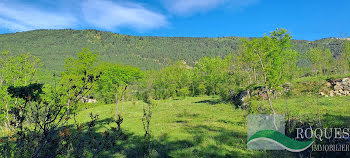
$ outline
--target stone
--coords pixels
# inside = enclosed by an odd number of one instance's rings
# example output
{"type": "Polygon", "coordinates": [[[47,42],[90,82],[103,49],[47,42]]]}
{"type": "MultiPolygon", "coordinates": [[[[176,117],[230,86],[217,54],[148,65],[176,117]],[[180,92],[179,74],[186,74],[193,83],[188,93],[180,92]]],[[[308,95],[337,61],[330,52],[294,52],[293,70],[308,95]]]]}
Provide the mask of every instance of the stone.
{"type": "Polygon", "coordinates": [[[87,103],[97,103],[97,100],[95,99],[88,99],[87,103]]]}
{"type": "Polygon", "coordinates": [[[337,91],[341,90],[343,88],[341,86],[337,84],[337,85],[334,86],[334,90],[337,91]]]}
{"type": "Polygon", "coordinates": [[[341,82],[335,82],[335,86],[341,86],[341,82]]]}
{"type": "Polygon", "coordinates": [[[343,90],[350,91],[350,85],[346,85],[348,86],[344,86],[343,89],[343,90]]]}

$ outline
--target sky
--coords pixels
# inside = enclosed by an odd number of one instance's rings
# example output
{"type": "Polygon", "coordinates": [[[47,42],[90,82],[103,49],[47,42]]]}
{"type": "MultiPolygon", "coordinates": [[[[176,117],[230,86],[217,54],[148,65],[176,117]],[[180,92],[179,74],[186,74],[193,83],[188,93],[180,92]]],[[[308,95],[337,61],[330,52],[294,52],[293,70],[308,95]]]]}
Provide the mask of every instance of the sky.
{"type": "Polygon", "coordinates": [[[350,36],[350,0],[314,0],[54,0],[0,0],[0,33],[10,33],[41,29],[93,29],[131,35],[150,36],[185,37],[221,37],[225,36],[260,37],[278,28],[286,28],[290,32],[294,39],[313,40],[330,37],[337,37],[342,38],[350,36]]]}

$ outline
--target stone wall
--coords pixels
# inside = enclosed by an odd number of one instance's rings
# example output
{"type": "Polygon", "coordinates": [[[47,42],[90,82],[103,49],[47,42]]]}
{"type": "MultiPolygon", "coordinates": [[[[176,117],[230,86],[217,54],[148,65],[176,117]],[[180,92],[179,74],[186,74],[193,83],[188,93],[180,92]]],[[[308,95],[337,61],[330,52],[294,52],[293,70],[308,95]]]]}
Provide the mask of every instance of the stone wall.
{"type": "Polygon", "coordinates": [[[350,77],[346,78],[338,79],[331,80],[328,80],[327,84],[326,85],[326,89],[328,90],[322,90],[320,93],[320,95],[328,97],[328,96],[332,97],[333,96],[350,96],[350,77]]]}

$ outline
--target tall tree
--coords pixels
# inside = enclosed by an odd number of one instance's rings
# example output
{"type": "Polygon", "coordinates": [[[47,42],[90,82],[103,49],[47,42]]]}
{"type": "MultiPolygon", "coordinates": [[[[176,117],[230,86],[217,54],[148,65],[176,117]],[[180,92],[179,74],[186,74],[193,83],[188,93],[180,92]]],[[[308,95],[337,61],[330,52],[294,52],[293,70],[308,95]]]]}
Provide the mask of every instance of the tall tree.
{"type": "Polygon", "coordinates": [[[278,90],[278,87],[282,84],[285,79],[285,75],[283,73],[286,68],[285,68],[287,57],[291,56],[292,51],[289,51],[290,45],[290,40],[292,37],[288,31],[284,29],[277,29],[273,32],[271,32],[269,36],[265,36],[262,38],[253,40],[243,43],[244,47],[251,49],[253,56],[258,59],[260,70],[263,75],[263,81],[265,86],[270,107],[274,115],[275,111],[272,104],[270,90],[278,90]]]}
{"type": "Polygon", "coordinates": [[[0,105],[1,109],[4,109],[0,117],[3,121],[5,118],[5,127],[9,127],[10,117],[9,113],[9,109],[17,105],[18,98],[16,97],[12,99],[7,92],[7,88],[11,86],[25,86],[29,84],[38,80],[37,76],[38,70],[42,65],[39,58],[31,55],[30,53],[23,54],[12,56],[9,51],[4,51],[0,56],[0,105]],[[14,102],[14,104],[10,103],[14,102]]]}
{"type": "Polygon", "coordinates": [[[114,99],[116,106],[115,116],[115,120],[117,121],[122,119],[122,113],[124,108],[124,104],[123,104],[125,93],[128,88],[132,83],[137,81],[141,79],[143,75],[142,71],[138,68],[127,65],[116,64],[108,63],[102,63],[99,65],[99,69],[102,73],[102,74],[99,81],[98,82],[98,89],[99,93],[104,93],[110,96],[104,96],[110,98],[112,93],[113,95],[114,93],[114,99]],[[119,113],[118,109],[118,104],[120,100],[122,105],[119,113]]]}
{"type": "Polygon", "coordinates": [[[171,97],[182,96],[182,97],[187,96],[191,93],[190,92],[189,90],[193,88],[191,86],[193,82],[192,78],[193,78],[191,68],[183,61],[177,61],[162,69],[157,73],[156,73],[153,85],[154,92],[156,97],[156,99],[163,99],[171,97]]]}
{"type": "Polygon", "coordinates": [[[334,62],[334,59],[332,54],[330,50],[320,47],[315,47],[317,48],[312,48],[306,53],[306,57],[310,60],[313,73],[317,76],[320,74],[322,75],[326,75],[326,73],[331,71],[332,66],[334,62]]]}
{"type": "Polygon", "coordinates": [[[224,70],[228,68],[229,64],[226,60],[220,59],[222,58],[218,56],[216,57],[205,57],[199,60],[199,61],[195,66],[195,70],[198,75],[202,78],[206,87],[208,95],[216,95],[218,91],[218,85],[225,80],[224,75],[226,71],[224,70]]]}
{"type": "Polygon", "coordinates": [[[242,39],[242,43],[244,43],[239,47],[241,48],[237,56],[237,67],[238,65],[241,69],[245,70],[249,77],[249,81],[248,84],[251,84],[257,82],[258,78],[257,73],[257,69],[259,65],[259,61],[258,58],[254,52],[254,46],[258,41],[258,39],[254,39],[251,41],[250,41],[246,39],[242,39]]]}
{"type": "Polygon", "coordinates": [[[341,55],[338,59],[340,69],[342,70],[344,74],[350,72],[350,41],[344,41],[343,46],[342,52],[341,55]]]}
{"type": "Polygon", "coordinates": [[[80,93],[81,89],[78,88],[86,86],[83,84],[87,84],[86,79],[92,79],[92,76],[96,76],[100,73],[97,69],[97,64],[99,60],[99,56],[98,54],[91,51],[87,48],[83,48],[81,52],[77,53],[77,57],[75,58],[67,58],[65,61],[65,67],[64,65],[65,70],[61,74],[62,76],[60,82],[61,88],[59,89],[67,95],[62,96],[66,98],[60,100],[67,102],[68,107],[70,107],[70,103],[72,99],[77,97],[76,95],[78,94],[83,95],[82,98],[86,97],[90,94],[82,94],[80,93]]]}

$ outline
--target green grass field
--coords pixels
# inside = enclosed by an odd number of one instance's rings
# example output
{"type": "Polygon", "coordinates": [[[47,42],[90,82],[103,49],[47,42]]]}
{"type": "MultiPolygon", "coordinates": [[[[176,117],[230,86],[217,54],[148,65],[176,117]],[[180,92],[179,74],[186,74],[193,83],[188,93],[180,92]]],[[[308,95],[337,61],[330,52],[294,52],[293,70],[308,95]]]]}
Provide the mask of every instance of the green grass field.
{"type": "MultiPolygon", "coordinates": [[[[247,136],[247,120],[248,110],[237,109],[234,105],[227,104],[219,102],[219,97],[205,96],[200,97],[188,97],[184,99],[176,100],[164,100],[156,101],[156,105],[154,106],[151,124],[152,144],[152,155],[166,157],[254,157],[273,157],[275,152],[259,151],[248,150],[246,146],[247,136]]],[[[138,153],[143,137],[144,132],[141,119],[143,114],[142,107],[143,102],[126,102],[124,110],[124,121],[122,125],[122,130],[128,134],[127,143],[119,143],[119,155],[112,155],[115,156],[128,157],[139,156],[138,153]]],[[[325,127],[349,127],[350,123],[350,97],[332,97],[332,98],[320,97],[319,101],[322,124],[325,127]]],[[[310,96],[300,96],[288,100],[290,117],[295,117],[303,121],[307,121],[311,122],[317,120],[317,114],[316,97],[310,96]]],[[[114,103],[109,105],[99,105],[80,111],[76,118],[80,124],[88,122],[90,113],[99,114],[99,126],[96,127],[100,133],[117,125],[113,122],[115,107],[114,103]]],[[[286,99],[278,99],[273,101],[277,113],[286,114],[286,99]]],[[[268,110],[268,101],[258,101],[253,103],[268,110]]]]}

